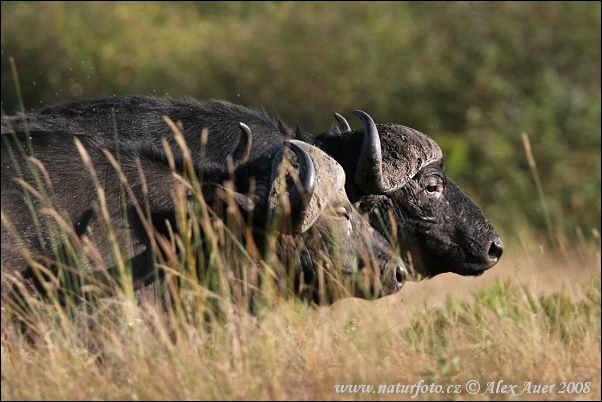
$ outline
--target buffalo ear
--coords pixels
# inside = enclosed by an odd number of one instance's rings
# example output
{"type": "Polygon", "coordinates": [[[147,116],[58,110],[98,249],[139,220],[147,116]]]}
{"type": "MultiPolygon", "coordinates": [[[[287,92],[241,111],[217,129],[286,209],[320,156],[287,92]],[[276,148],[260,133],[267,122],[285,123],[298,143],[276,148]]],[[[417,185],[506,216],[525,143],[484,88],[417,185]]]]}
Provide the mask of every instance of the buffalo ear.
{"type": "Polygon", "coordinates": [[[233,201],[234,201],[239,208],[245,212],[249,212],[254,210],[259,202],[259,198],[257,195],[238,192],[218,183],[203,184],[203,196],[207,204],[214,206],[219,201],[227,203],[233,201]]]}
{"type": "Polygon", "coordinates": [[[253,211],[256,207],[260,197],[254,195],[236,192],[232,192],[232,196],[237,203],[240,208],[247,212],[253,211]]]}

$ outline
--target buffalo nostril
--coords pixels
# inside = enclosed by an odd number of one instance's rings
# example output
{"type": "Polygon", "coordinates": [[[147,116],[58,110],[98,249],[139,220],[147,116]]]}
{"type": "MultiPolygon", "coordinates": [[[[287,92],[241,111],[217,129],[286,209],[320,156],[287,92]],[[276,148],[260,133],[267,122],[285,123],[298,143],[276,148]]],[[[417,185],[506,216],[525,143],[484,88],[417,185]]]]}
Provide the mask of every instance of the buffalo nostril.
{"type": "Polygon", "coordinates": [[[395,271],[395,279],[399,288],[405,283],[407,279],[408,273],[405,267],[401,264],[396,264],[395,271]]]}
{"type": "Polygon", "coordinates": [[[503,244],[500,238],[501,237],[496,237],[492,242],[489,249],[488,253],[490,261],[495,262],[497,262],[501,257],[503,253],[503,244]]]}

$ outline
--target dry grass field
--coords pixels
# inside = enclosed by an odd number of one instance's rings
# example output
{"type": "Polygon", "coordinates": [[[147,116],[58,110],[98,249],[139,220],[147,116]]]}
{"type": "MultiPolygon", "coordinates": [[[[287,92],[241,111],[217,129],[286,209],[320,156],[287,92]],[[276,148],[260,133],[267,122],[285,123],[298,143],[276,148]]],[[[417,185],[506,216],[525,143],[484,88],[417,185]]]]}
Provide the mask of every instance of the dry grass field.
{"type": "Polygon", "coordinates": [[[508,245],[506,254],[498,265],[478,278],[444,274],[429,280],[408,283],[398,294],[374,301],[346,298],[329,307],[316,308],[294,300],[279,301],[254,317],[234,313],[208,330],[189,321],[166,318],[152,308],[137,308],[132,301],[107,301],[87,319],[94,325],[82,326],[79,318],[46,312],[39,315],[39,339],[31,346],[3,317],[2,366],[2,400],[83,400],[140,399],[175,400],[241,399],[316,400],[599,400],[601,395],[600,378],[600,245],[583,242],[564,246],[552,253],[535,244],[508,245]]]}

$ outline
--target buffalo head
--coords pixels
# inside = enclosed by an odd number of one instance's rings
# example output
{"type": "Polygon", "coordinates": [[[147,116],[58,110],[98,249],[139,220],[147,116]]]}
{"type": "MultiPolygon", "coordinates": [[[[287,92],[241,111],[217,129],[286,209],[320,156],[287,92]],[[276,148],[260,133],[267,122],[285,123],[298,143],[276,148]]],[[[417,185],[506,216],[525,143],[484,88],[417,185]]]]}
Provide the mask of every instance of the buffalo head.
{"type": "Polygon", "coordinates": [[[276,230],[276,238],[272,245],[280,262],[289,266],[297,265],[295,280],[297,291],[319,303],[331,302],[338,298],[342,289],[349,295],[367,298],[379,297],[393,293],[400,289],[407,274],[406,268],[384,237],[370,226],[355,209],[345,193],[345,171],[335,160],[316,147],[298,140],[289,140],[270,147],[258,158],[247,163],[240,163],[233,172],[234,191],[229,194],[247,214],[253,217],[252,225],[257,235],[255,241],[264,249],[268,247],[269,237],[260,235],[263,231],[276,230]]]}
{"type": "Polygon", "coordinates": [[[405,260],[410,261],[413,268],[420,275],[430,277],[446,272],[452,272],[462,275],[479,275],[496,264],[502,255],[503,247],[500,237],[481,210],[444,172],[444,156],[439,146],[427,135],[408,127],[395,124],[377,125],[367,113],[355,109],[354,114],[362,120],[364,128],[353,131],[347,121],[339,114],[335,114],[340,126],[318,136],[315,144],[336,159],[342,165],[350,179],[345,183],[348,197],[368,218],[371,225],[397,243],[405,260]]]}

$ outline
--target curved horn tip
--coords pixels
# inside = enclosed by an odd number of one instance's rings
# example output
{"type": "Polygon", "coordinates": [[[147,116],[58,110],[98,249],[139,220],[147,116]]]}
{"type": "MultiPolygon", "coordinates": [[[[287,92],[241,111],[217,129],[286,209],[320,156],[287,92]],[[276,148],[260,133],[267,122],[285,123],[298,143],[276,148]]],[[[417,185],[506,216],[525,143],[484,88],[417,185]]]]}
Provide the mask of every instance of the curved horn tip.
{"type": "Polygon", "coordinates": [[[243,135],[240,138],[240,142],[238,143],[242,143],[244,139],[245,144],[248,144],[253,136],[253,133],[252,133],[250,128],[246,124],[241,122],[242,123],[238,123],[238,128],[239,126],[241,130],[243,135]]]}
{"type": "Polygon", "coordinates": [[[362,110],[356,109],[352,111],[353,114],[357,116],[365,122],[367,120],[374,124],[374,122],[370,115],[362,110]]]}
{"type": "Polygon", "coordinates": [[[230,153],[235,164],[246,162],[250,154],[251,149],[252,137],[252,133],[250,129],[245,123],[239,122],[239,126],[241,130],[241,135],[238,143],[234,149],[230,153]]]}
{"type": "Polygon", "coordinates": [[[380,139],[377,127],[372,118],[365,112],[355,109],[352,113],[360,118],[364,125],[364,135],[362,149],[357,164],[355,175],[355,179],[356,183],[361,190],[367,193],[376,194],[382,194],[390,190],[389,186],[385,185],[382,167],[382,155],[380,139]]]}
{"type": "Polygon", "coordinates": [[[316,173],[314,164],[308,152],[298,145],[293,142],[285,141],[285,146],[290,148],[294,152],[297,157],[299,165],[299,180],[302,190],[301,192],[295,185],[290,191],[289,196],[291,211],[293,217],[291,222],[294,233],[301,232],[304,222],[308,207],[316,186],[316,173]]]}
{"type": "Polygon", "coordinates": [[[314,191],[316,184],[316,176],[315,167],[311,157],[308,152],[298,145],[293,142],[286,141],[288,147],[294,152],[298,159],[299,165],[299,177],[302,185],[307,196],[310,198],[314,191]]]}
{"type": "Polygon", "coordinates": [[[350,132],[352,131],[350,126],[346,119],[341,115],[335,112],[334,115],[337,120],[340,127],[340,131],[343,133],[350,132]]]}

